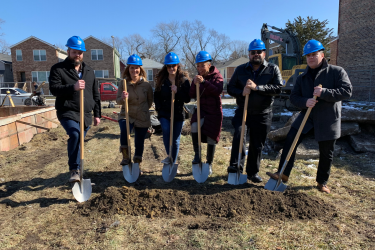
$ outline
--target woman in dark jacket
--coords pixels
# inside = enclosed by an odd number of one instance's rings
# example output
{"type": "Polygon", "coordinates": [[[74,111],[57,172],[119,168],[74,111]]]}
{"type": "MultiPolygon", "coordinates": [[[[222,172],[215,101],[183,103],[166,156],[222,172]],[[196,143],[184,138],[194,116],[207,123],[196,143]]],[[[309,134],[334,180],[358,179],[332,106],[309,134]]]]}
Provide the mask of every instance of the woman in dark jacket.
{"type": "MultiPolygon", "coordinates": [[[[216,67],[211,65],[212,58],[208,52],[204,51],[201,51],[197,54],[196,59],[197,69],[199,74],[194,77],[190,90],[190,97],[196,99],[196,84],[200,82],[200,107],[202,138],[201,137],[202,142],[207,142],[207,156],[206,161],[209,165],[210,169],[210,176],[212,173],[212,164],[216,145],[219,141],[223,117],[220,93],[221,94],[223,90],[223,78],[219,71],[216,67]]],[[[197,164],[201,162],[199,158],[197,112],[195,112],[191,120],[191,129],[193,144],[195,155],[192,163],[197,164]]]]}
{"type": "MultiPolygon", "coordinates": [[[[155,108],[158,113],[158,117],[161,124],[163,135],[163,140],[167,154],[169,155],[170,124],[171,112],[171,106],[172,90],[175,94],[174,111],[173,138],[171,143],[173,143],[172,150],[173,165],[176,162],[179,150],[181,132],[184,120],[184,111],[183,107],[184,103],[188,103],[190,100],[189,92],[190,88],[190,82],[189,84],[188,74],[181,69],[179,58],[175,53],[171,52],[166,55],[163,67],[156,77],[156,83],[154,97],[155,108]],[[176,86],[171,86],[173,82],[176,86]]],[[[168,157],[161,162],[169,165],[170,162],[168,157]]]]}

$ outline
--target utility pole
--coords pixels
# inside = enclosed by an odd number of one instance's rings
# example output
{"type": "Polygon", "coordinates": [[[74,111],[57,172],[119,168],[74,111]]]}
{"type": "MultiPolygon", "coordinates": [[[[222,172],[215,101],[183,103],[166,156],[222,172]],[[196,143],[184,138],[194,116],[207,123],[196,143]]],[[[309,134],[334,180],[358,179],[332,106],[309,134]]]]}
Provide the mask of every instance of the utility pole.
{"type": "Polygon", "coordinates": [[[113,43],[113,59],[114,73],[114,78],[116,78],[116,72],[115,57],[115,49],[114,36],[111,36],[113,43]]]}

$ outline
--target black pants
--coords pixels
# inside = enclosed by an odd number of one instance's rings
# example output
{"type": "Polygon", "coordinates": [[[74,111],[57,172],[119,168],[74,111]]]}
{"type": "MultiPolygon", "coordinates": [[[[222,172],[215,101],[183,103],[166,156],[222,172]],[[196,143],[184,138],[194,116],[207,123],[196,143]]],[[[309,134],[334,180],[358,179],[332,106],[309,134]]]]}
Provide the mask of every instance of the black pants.
{"type": "MultiPolygon", "coordinates": [[[[251,176],[259,172],[262,150],[264,146],[267,134],[270,130],[270,126],[272,121],[272,111],[271,113],[252,115],[247,115],[245,127],[245,132],[248,127],[250,136],[250,143],[248,153],[246,168],[247,175],[251,176]]],[[[238,161],[239,147],[242,124],[243,110],[239,109],[235,111],[235,115],[232,120],[232,124],[235,130],[233,138],[231,155],[230,162],[230,166],[236,166],[238,161]]],[[[245,150],[246,132],[244,135],[244,141],[241,158],[241,165],[242,167],[245,159],[245,150]]]]}
{"type": "MultiPolygon", "coordinates": [[[[333,154],[336,140],[329,140],[325,141],[321,141],[317,143],[319,143],[319,154],[320,152],[316,181],[321,184],[325,185],[328,181],[331,167],[333,159],[333,154]]],[[[287,136],[286,141],[284,145],[282,154],[280,159],[279,168],[280,172],[285,160],[287,155],[292,145],[294,139],[298,131],[298,130],[292,127],[289,132],[287,136]]],[[[292,169],[294,165],[296,151],[298,146],[306,136],[306,134],[301,134],[287,165],[283,173],[287,176],[289,176],[292,169]]]]}

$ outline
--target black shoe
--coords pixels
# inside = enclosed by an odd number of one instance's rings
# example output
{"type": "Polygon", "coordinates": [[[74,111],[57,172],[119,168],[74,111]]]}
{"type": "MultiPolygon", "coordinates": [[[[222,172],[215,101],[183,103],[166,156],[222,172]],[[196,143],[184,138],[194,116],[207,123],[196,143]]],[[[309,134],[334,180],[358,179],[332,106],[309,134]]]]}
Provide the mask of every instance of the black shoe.
{"type": "MultiPolygon", "coordinates": [[[[229,166],[227,169],[228,173],[237,173],[237,168],[238,170],[237,166],[229,166]]],[[[243,168],[244,167],[240,166],[240,172],[243,173],[243,168]]]]}
{"type": "Polygon", "coordinates": [[[199,157],[199,152],[198,137],[198,133],[191,133],[193,145],[193,147],[195,154],[194,158],[192,162],[192,164],[199,164],[201,161],[199,157]]]}
{"type": "Polygon", "coordinates": [[[263,181],[261,177],[256,173],[257,174],[255,174],[251,176],[247,176],[247,180],[248,179],[255,183],[261,183],[263,181]]]}
{"type": "Polygon", "coordinates": [[[209,176],[213,175],[212,174],[212,164],[215,153],[216,145],[213,145],[207,144],[207,152],[206,163],[210,164],[209,165],[209,176]]]}

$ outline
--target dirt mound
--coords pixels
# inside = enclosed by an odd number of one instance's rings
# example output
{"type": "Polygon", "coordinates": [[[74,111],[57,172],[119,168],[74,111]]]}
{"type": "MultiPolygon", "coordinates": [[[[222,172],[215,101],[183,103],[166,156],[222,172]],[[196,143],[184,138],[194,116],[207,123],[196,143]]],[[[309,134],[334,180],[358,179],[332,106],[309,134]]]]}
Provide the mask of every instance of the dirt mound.
{"type": "Polygon", "coordinates": [[[201,216],[230,218],[243,215],[249,215],[265,219],[310,219],[318,217],[320,218],[332,215],[335,211],[334,207],[315,197],[307,196],[306,194],[289,191],[284,193],[272,192],[259,188],[233,189],[221,192],[214,193],[209,195],[203,194],[190,194],[186,191],[174,190],[149,189],[141,190],[125,187],[119,188],[113,187],[109,187],[104,193],[92,200],[78,207],[81,213],[88,214],[96,210],[98,213],[112,214],[116,213],[130,215],[145,215],[152,218],[157,217],[201,216]]]}

